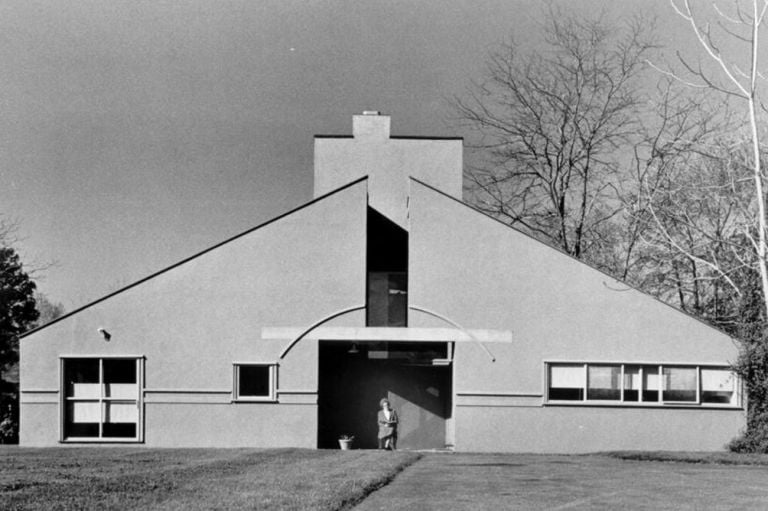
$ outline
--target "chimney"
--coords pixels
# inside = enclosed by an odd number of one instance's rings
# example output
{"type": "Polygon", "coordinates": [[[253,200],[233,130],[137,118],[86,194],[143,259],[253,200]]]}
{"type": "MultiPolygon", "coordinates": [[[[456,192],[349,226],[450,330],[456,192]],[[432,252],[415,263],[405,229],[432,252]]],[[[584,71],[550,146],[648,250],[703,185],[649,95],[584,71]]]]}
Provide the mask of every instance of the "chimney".
{"type": "Polygon", "coordinates": [[[385,115],[381,115],[379,111],[365,111],[360,115],[353,115],[353,135],[355,139],[373,139],[378,140],[389,139],[390,135],[390,117],[385,115]]]}

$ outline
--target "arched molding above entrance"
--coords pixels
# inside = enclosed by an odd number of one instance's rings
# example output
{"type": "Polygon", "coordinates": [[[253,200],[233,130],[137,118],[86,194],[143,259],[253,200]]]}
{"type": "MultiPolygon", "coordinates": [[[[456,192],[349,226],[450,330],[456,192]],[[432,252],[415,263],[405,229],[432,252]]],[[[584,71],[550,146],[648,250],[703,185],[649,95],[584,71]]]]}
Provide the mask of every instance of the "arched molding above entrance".
{"type": "Polygon", "coordinates": [[[314,323],[291,341],[282,352],[279,358],[281,361],[293,347],[315,329],[325,323],[331,320],[341,316],[358,310],[362,310],[366,308],[366,305],[357,305],[357,306],[346,308],[331,314],[314,323]]]}
{"type": "Polygon", "coordinates": [[[464,333],[472,340],[478,344],[486,353],[490,358],[492,363],[496,361],[495,356],[490,351],[473,333],[463,327],[456,322],[445,316],[434,311],[421,307],[413,305],[409,305],[409,309],[424,313],[441,320],[456,328],[464,333]]]}
{"type": "Polygon", "coordinates": [[[488,355],[492,363],[496,360],[494,354],[485,346],[484,342],[512,342],[511,332],[492,330],[468,330],[447,316],[419,306],[409,306],[413,310],[434,317],[451,326],[451,328],[389,327],[336,327],[323,325],[341,316],[365,309],[365,304],[342,309],[326,316],[307,327],[263,327],[261,339],[288,340],[278,359],[283,360],[295,345],[306,339],[319,339],[356,342],[377,341],[400,342],[474,342],[488,355]]]}

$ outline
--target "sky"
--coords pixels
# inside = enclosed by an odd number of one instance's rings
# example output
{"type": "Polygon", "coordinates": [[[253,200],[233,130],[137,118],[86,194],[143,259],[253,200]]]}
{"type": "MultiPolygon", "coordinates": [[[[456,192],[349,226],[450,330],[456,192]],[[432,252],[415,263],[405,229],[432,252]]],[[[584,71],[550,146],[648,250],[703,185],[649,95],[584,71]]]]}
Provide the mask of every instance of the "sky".
{"type": "MultiPolygon", "coordinates": [[[[404,136],[464,136],[450,112],[450,97],[462,94],[483,71],[487,54],[512,35],[524,46],[537,44],[543,3],[530,0],[399,0],[301,1],[290,0],[206,1],[53,1],[4,0],[0,8],[0,214],[19,223],[18,248],[28,268],[43,268],[35,273],[40,291],[72,310],[312,199],[313,134],[351,134],[351,116],[364,110],[378,110],[392,117],[392,133],[404,136]]],[[[562,3],[585,15],[606,8],[610,14],[646,11],[660,14],[660,38],[685,47],[687,29],[663,0],[572,0],[562,3]]]]}

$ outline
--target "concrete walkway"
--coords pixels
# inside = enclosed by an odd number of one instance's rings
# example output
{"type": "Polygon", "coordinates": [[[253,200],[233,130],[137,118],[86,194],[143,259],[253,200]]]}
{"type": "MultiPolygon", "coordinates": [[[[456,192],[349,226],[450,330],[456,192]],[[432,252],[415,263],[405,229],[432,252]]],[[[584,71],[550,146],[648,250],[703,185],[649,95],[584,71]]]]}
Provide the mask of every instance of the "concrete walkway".
{"type": "Polygon", "coordinates": [[[358,511],[387,510],[441,510],[573,509],[768,509],[768,467],[734,466],[669,462],[644,462],[626,461],[600,456],[446,454],[428,454],[422,459],[406,469],[387,486],[372,494],[354,509],[358,511]]]}

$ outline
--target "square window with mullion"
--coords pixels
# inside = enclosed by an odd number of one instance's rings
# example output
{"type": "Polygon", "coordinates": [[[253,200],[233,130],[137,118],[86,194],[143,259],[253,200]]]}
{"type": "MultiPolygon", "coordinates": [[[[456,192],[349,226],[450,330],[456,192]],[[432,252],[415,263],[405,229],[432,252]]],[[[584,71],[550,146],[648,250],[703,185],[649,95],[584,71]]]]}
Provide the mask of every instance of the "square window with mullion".
{"type": "Polygon", "coordinates": [[[64,439],[87,439],[112,438],[135,439],[138,432],[139,412],[138,359],[85,358],[79,359],[63,359],[64,413],[64,439]]]}

